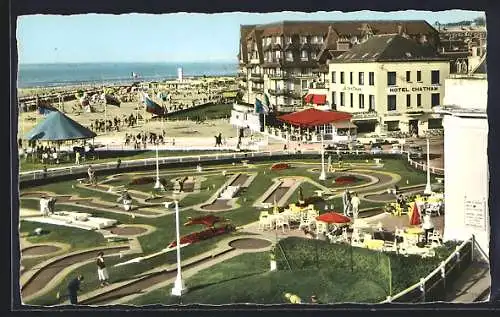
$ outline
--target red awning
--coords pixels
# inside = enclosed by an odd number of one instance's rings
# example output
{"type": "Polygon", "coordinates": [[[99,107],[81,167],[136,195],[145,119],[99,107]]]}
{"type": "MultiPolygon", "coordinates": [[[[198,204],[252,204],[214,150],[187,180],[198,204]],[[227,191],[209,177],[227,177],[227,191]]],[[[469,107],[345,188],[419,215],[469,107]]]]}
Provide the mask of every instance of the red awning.
{"type": "Polygon", "coordinates": [[[348,217],[338,213],[334,212],[329,212],[316,217],[316,220],[328,223],[335,223],[339,224],[350,223],[351,219],[348,217]]]}
{"type": "Polygon", "coordinates": [[[313,104],[320,105],[324,105],[326,102],[326,95],[308,94],[304,97],[304,101],[309,104],[311,103],[313,104]]]}
{"type": "Polygon", "coordinates": [[[313,127],[322,125],[338,121],[343,121],[350,120],[353,116],[350,114],[345,112],[331,111],[324,111],[316,109],[308,109],[301,111],[297,112],[283,115],[277,118],[280,120],[293,125],[303,127],[313,127]]]}
{"type": "Polygon", "coordinates": [[[312,103],[318,105],[324,105],[326,102],[326,95],[313,95],[312,99],[312,103]]]}

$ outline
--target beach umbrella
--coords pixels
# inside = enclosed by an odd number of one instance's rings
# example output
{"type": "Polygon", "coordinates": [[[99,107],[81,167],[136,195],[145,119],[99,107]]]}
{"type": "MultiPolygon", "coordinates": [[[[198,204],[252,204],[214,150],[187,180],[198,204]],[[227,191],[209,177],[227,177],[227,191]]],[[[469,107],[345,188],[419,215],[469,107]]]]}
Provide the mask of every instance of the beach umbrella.
{"type": "Polygon", "coordinates": [[[330,213],[325,213],[316,217],[316,221],[321,221],[330,224],[346,224],[351,222],[351,218],[348,217],[336,212],[328,212],[330,213]]]}
{"type": "Polygon", "coordinates": [[[412,211],[410,215],[410,225],[414,226],[421,225],[420,214],[418,207],[416,203],[414,203],[412,211]]]}

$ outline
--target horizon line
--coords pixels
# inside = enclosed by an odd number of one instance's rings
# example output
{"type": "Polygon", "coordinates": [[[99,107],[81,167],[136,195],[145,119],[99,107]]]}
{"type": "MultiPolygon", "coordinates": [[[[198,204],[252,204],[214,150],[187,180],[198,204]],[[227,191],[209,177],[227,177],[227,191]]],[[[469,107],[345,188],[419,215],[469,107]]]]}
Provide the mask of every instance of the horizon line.
{"type": "Polygon", "coordinates": [[[185,63],[238,63],[237,59],[222,59],[218,60],[196,60],[174,61],[77,61],[79,62],[73,61],[49,62],[18,62],[18,65],[42,65],[65,64],[113,64],[111,63],[118,64],[130,64],[134,63],[138,64],[157,63],[155,64],[162,63],[164,64],[185,63]]]}

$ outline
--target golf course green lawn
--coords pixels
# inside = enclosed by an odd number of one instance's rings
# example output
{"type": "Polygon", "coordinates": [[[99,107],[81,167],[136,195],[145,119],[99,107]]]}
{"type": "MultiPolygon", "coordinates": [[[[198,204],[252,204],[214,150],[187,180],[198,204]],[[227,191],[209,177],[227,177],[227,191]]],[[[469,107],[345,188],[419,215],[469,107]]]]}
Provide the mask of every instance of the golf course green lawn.
{"type": "MultiPolygon", "coordinates": [[[[196,302],[205,298],[207,303],[245,302],[249,300],[260,303],[283,303],[282,291],[299,292],[303,298],[308,298],[315,291],[321,300],[339,302],[344,300],[375,302],[386,296],[388,290],[379,286],[381,279],[373,272],[358,272],[352,279],[343,277],[344,271],[325,265],[318,274],[312,274],[311,267],[305,267],[291,271],[268,272],[268,254],[252,254],[249,262],[233,259],[234,265],[227,261],[218,265],[230,264],[222,270],[228,276],[233,276],[216,285],[211,285],[214,281],[204,280],[201,274],[192,277],[195,288],[185,297],[185,302],[196,302]],[[357,290],[350,288],[349,285],[359,285],[357,290]],[[263,291],[257,290],[264,285],[263,291]],[[241,288],[242,283],[248,287],[241,288]]],[[[260,209],[253,206],[254,202],[272,185],[275,178],[299,176],[308,177],[328,187],[332,183],[317,181],[318,174],[309,171],[314,165],[301,165],[299,161],[290,161],[293,168],[277,171],[270,171],[273,162],[258,163],[248,168],[230,165],[211,166],[201,173],[197,173],[194,168],[167,169],[163,171],[167,180],[177,177],[199,175],[207,178],[202,184],[200,192],[187,195],[180,203],[183,209],[180,214],[182,223],[186,222],[187,218],[212,214],[188,208],[205,202],[228,180],[229,175],[223,176],[221,171],[226,170],[230,173],[234,173],[238,170],[258,174],[255,178],[236,200],[237,209],[214,213],[230,220],[236,226],[245,225],[258,220],[260,209]]],[[[144,253],[132,256],[144,256],[164,249],[175,237],[175,214],[171,214],[155,218],[136,217],[104,211],[98,209],[74,206],[57,203],[56,210],[66,210],[88,212],[94,216],[115,219],[121,224],[143,224],[155,227],[155,231],[147,235],[137,237],[144,253]]],[[[103,236],[95,232],[21,221],[21,232],[27,232],[41,226],[49,231],[48,235],[29,238],[31,242],[38,243],[54,241],[72,244],[72,250],[76,249],[106,245],[103,236]]],[[[97,197],[103,200],[115,203],[118,196],[83,188],[72,188],[76,181],[66,181],[36,187],[24,188],[21,192],[50,191],[60,195],[76,194],[82,197],[97,197]]],[[[162,265],[175,262],[174,252],[142,262],[114,269],[110,274],[112,280],[116,281],[125,279],[162,265]]],[[[381,170],[402,175],[405,187],[407,179],[410,185],[425,183],[425,174],[406,167],[405,162],[400,160],[387,160],[381,170]]],[[[220,239],[228,238],[228,234],[194,244],[183,249],[183,258],[188,258],[213,248],[220,239]]],[[[85,285],[91,288],[97,286],[95,267],[93,263],[79,268],[78,271],[86,275],[85,285]]],[[[56,289],[51,293],[33,300],[33,304],[56,304],[55,294],[56,289]]],[[[304,197],[313,196],[318,187],[305,181],[302,185],[304,197]]],[[[21,208],[38,209],[38,199],[21,199],[21,208]]],[[[181,235],[202,230],[201,226],[181,226],[181,235]]],[[[361,209],[383,205],[383,203],[372,203],[361,200],[361,209]]],[[[328,201],[328,205],[341,206],[341,196],[328,201]]],[[[153,184],[147,184],[137,188],[149,194],[153,184]]],[[[125,182],[136,176],[129,172],[121,181],[125,182]]],[[[299,199],[296,191],[289,200],[289,204],[299,199]]],[[[153,300],[157,290],[140,297],[151,295],[153,300]]],[[[119,259],[109,259],[110,265],[119,259]]],[[[59,286],[64,286],[70,275],[59,286]]],[[[163,291],[170,293],[170,289],[163,291]]],[[[119,261],[125,261],[128,257],[119,261]]]]}
{"type": "Polygon", "coordinates": [[[199,108],[191,109],[181,113],[177,113],[169,114],[168,117],[170,119],[181,119],[183,120],[187,118],[190,120],[210,120],[214,119],[227,118],[231,116],[232,104],[217,104],[213,105],[205,106],[199,108]]]}

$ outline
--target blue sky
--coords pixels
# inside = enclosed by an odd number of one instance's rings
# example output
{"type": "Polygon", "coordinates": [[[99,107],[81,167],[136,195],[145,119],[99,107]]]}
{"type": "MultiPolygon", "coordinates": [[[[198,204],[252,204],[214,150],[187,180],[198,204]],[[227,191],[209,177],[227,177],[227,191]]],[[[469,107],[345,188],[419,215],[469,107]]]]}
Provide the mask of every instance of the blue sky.
{"type": "Polygon", "coordinates": [[[443,23],[474,19],[479,16],[484,16],[484,12],[455,10],[441,12],[417,11],[380,12],[362,11],[345,13],[339,12],[323,12],[309,13],[291,12],[269,13],[262,14],[250,13],[195,14],[187,13],[165,14],[160,15],[140,14],[113,15],[93,14],[67,16],[45,15],[20,16],[17,21],[17,34],[19,62],[23,63],[103,62],[175,62],[198,61],[235,61],[238,52],[239,28],[240,24],[251,24],[268,23],[283,20],[308,20],[391,19],[423,19],[432,24],[436,21],[443,23]]]}

